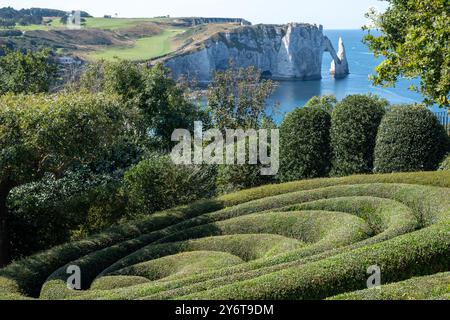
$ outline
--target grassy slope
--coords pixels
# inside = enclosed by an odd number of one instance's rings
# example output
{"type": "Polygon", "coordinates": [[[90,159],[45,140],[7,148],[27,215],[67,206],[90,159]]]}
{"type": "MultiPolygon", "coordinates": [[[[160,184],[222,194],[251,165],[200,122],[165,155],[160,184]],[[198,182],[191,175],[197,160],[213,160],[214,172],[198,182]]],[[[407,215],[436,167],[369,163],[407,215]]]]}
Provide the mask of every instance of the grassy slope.
{"type": "MultiPolygon", "coordinates": [[[[165,30],[162,34],[154,36],[146,37],[143,31],[143,36],[137,39],[131,38],[128,40],[134,44],[130,46],[94,46],[90,48],[93,52],[87,55],[88,59],[103,59],[110,60],[116,58],[131,60],[135,61],[148,59],[166,54],[176,49],[177,44],[174,43],[175,37],[185,31],[185,29],[171,27],[168,24],[165,30]]],[[[83,29],[96,29],[114,31],[119,31],[139,27],[151,22],[165,22],[170,23],[171,19],[165,18],[115,18],[111,19],[101,18],[87,18],[83,29]]],[[[38,31],[36,30],[47,31],[65,28],[58,18],[52,20],[51,25],[38,25],[22,26],[18,25],[15,29],[23,31],[38,31]]]]}
{"type": "Polygon", "coordinates": [[[138,39],[132,47],[109,47],[103,50],[89,54],[89,58],[95,60],[102,59],[111,60],[117,57],[118,58],[135,61],[149,59],[166,54],[172,51],[172,41],[176,36],[184,31],[183,29],[168,29],[159,35],[138,39]]]}
{"type": "MultiPolygon", "coordinates": [[[[238,24],[210,24],[187,28],[180,27],[177,19],[165,18],[87,18],[82,30],[90,30],[90,38],[95,38],[95,30],[102,31],[97,40],[97,45],[90,43],[86,45],[82,40],[76,41],[76,37],[72,37],[69,52],[74,54],[84,59],[93,60],[103,59],[110,60],[117,58],[135,61],[145,60],[162,56],[180,49],[188,51],[196,48],[206,39],[219,32],[226,32],[236,28],[238,24]],[[101,45],[105,40],[105,31],[113,44],[105,46],[101,45]]],[[[44,31],[67,30],[61,23],[59,18],[46,18],[51,20],[51,24],[43,25],[17,26],[16,29],[23,31],[44,31]]],[[[50,46],[66,48],[66,43],[59,38],[59,42],[51,42],[50,46]]],[[[40,37],[29,33],[30,38],[22,37],[34,42],[40,37]]],[[[24,46],[23,42],[18,41],[18,46],[24,46]]],[[[43,43],[49,47],[50,43],[43,43]]]]}

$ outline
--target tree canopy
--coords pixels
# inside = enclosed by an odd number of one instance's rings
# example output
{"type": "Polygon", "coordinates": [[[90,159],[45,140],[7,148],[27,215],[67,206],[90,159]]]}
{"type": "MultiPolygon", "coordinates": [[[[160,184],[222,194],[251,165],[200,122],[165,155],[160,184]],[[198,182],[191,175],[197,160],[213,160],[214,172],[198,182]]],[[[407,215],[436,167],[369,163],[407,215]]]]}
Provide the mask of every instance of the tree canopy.
{"type": "Polygon", "coordinates": [[[29,51],[25,53],[18,51],[6,51],[5,55],[0,57],[0,96],[8,92],[17,94],[20,93],[35,93],[48,92],[56,79],[57,73],[57,66],[51,61],[50,50],[43,50],[37,52],[29,51]]]}
{"type": "Polygon", "coordinates": [[[364,28],[370,30],[363,40],[375,54],[386,58],[376,69],[376,75],[372,76],[373,84],[379,85],[393,86],[399,78],[415,78],[420,77],[420,88],[410,87],[419,91],[425,96],[425,101],[428,105],[434,103],[447,108],[450,104],[450,52],[449,48],[450,36],[450,2],[446,0],[384,0],[390,4],[386,12],[379,14],[373,9],[367,15],[374,25],[364,28]],[[380,30],[382,35],[372,32],[374,30],[380,30]]]}
{"type": "Polygon", "coordinates": [[[275,84],[270,80],[262,80],[260,71],[253,67],[245,68],[237,68],[233,66],[229,69],[215,74],[213,81],[208,87],[207,98],[208,108],[211,114],[213,124],[218,128],[222,129],[251,128],[259,128],[267,121],[271,122],[271,117],[274,110],[268,110],[267,105],[267,100],[275,88],[275,84]]]}
{"type": "MultiPolygon", "coordinates": [[[[47,173],[52,174],[57,178],[64,177],[65,173],[78,166],[104,167],[101,162],[111,158],[111,154],[115,152],[116,146],[121,145],[124,138],[132,136],[135,113],[131,110],[123,106],[117,96],[102,94],[88,94],[79,92],[54,95],[35,94],[31,95],[17,95],[7,94],[0,97],[0,145],[2,146],[0,154],[0,266],[9,262],[8,218],[7,197],[13,188],[29,182],[38,181],[47,173]]],[[[116,169],[121,161],[114,160],[114,165],[116,169]]]]}
{"type": "Polygon", "coordinates": [[[124,104],[137,107],[142,113],[147,131],[151,134],[156,149],[169,150],[173,145],[171,138],[173,130],[181,128],[193,131],[194,121],[207,120],[207,113],[201,108],[189,100],[183,87],[176,83],[169,75],[169,70],[159,63],[151,68],[128,61],[118,60],[113,62],[103,61],[88,66],[81,78],[80,85],[92,92],[105,92],[119,95],[123,100],[124,104]]]}

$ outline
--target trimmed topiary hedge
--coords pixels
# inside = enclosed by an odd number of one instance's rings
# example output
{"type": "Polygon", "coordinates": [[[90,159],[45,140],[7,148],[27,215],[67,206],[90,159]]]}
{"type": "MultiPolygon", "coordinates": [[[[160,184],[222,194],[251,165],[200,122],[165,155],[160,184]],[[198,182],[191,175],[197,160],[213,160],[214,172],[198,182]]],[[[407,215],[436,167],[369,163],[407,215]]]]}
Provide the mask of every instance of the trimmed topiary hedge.
{"type": "Polygon", "coordinates": [[[426,171],[436,170],[448,151],[449,145],[449,139],[443,127],[433,113],[425,107],[417,105],[395,106],[386,114],[381,123],[377,139],[375,151],[375,171],[380,173],[426,171]]]}
{"type": "Polygon", "coordinates": [[[300,108],[295,110],[286,116],[280,128],[280,166],[279,179],[283,182],[287,182],[307,178],[314,178],[327,176],[330,170],[331,165],[330,158],[330,138],[331,116],[325,111],[318,108],[310,107],[308,108],[300,108]]]}
{"type": "Polygon", "coordinates": [[[120,226],[84,241],[70,243],[14,263],[0,271],[0,299],[13,299],[37,297],[44,299],[320,299],[366,288],[368,266],[377,265],[381,267],[383,284],[394,283],[415,277],[448,271],[450,254],[450,171],[399,174],[354,176],[350,177],[306,180],[257,188],[223,196],[211,201],[202,201],[187,206],[158,213],[144,219],[120,226]],[[82,291],[71,291],[66,287],[68,265],[78,265],[82,272],[82,291]]]}
{"type": "Polygon", "coordinates": [[[333,157],[332,164],[332,175],[339,176],[343,176],[361,173],[371,173],[373,170],[375,143],[380,123],[385,113],[388,102],[376,96],[364,95],[350,95],[341,101],[334,110],[332,116],[331,141],[333,157]]]}
{"type": "Polygon", "coordinates": [[[440,299],[450,294],[450,272],[435,274],[434,275],[414,278],[412,279],[397,283],[386,285],[378,289],[368,289],[351,293],[344,294],[333,297],[329,300],[419,300],[440,299]]]}

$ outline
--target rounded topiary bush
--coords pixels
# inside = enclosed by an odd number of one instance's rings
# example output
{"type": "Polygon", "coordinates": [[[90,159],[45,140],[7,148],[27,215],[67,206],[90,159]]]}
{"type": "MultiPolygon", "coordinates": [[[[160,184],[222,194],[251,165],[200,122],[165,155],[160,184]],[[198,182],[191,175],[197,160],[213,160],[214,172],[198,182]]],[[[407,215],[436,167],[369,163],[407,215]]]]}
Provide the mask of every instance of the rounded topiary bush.
{"type": "Polygon", "coordinates": [[[123,189],[127,199],[128,210],[131,216],[142,214],[150,214],[155,212],[191,202],[199,199],[211,197],[215,194],[215,190],[214,183],[215,173],[208,169],[198,166],[193,166],[177,165],[173,163],[169,156],[153,154],[130,169],[125,173],[123,185],[123,189]]]}
{"type": "Polygon", "coordinates": [[[385,113],[385,108],[389,105],[387,101],[376,96],[368,95],[350,95],[341,101],[336,107],[332,115],[331,142],[333,155],[332,164],[332,175],[343,176],[359,173],[369,173],[373,171],[374,153],[375,143],[379,125],[385,113]]]}
{"type": "Polygon", "coordinates": [[[297,109],[287,115],[280,128],[280,152],[281,158],[279,179],[284,182],[292,181],[307,178],[323,177],[329,173],[331,163],[330,158],[330,138],[331,116],[325,111],[318,108],[306,108],[302,109],[297,109]]]}
{"type": "Polygon", "coordinates": [[[375,171],[387,173],[394,172],[406,172],[436,170],[446,154],[448,149],[448,137],[443,127],[433,113],[425,107],[417,105],[394,106],[391,111],[387,113],[382,122],[378,134],[375,153],[375,171]]]}

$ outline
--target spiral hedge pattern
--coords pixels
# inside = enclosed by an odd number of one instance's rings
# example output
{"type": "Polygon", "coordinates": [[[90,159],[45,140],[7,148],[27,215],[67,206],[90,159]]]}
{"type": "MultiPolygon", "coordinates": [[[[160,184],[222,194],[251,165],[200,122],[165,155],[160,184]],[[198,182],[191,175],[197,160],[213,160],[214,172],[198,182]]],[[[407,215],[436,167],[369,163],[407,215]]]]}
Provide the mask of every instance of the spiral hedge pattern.
{"type": "Polygon", "coordinates": [[[140,220],[115,227],[103,233],[82,241],[66,244],[14,263],[0,271],[0,299],[275,299],[449,299],[450,288],[450,172],[438,172],[359,176],[301,181],[252,189],[158,213],[140,220]],[[76,291],[67,288],[67,268],[70,264],[81,268],[82,290],[76,291]],[[367,290],[368,268],[373,265],[381,267],[382,290],[367,290]]]}

